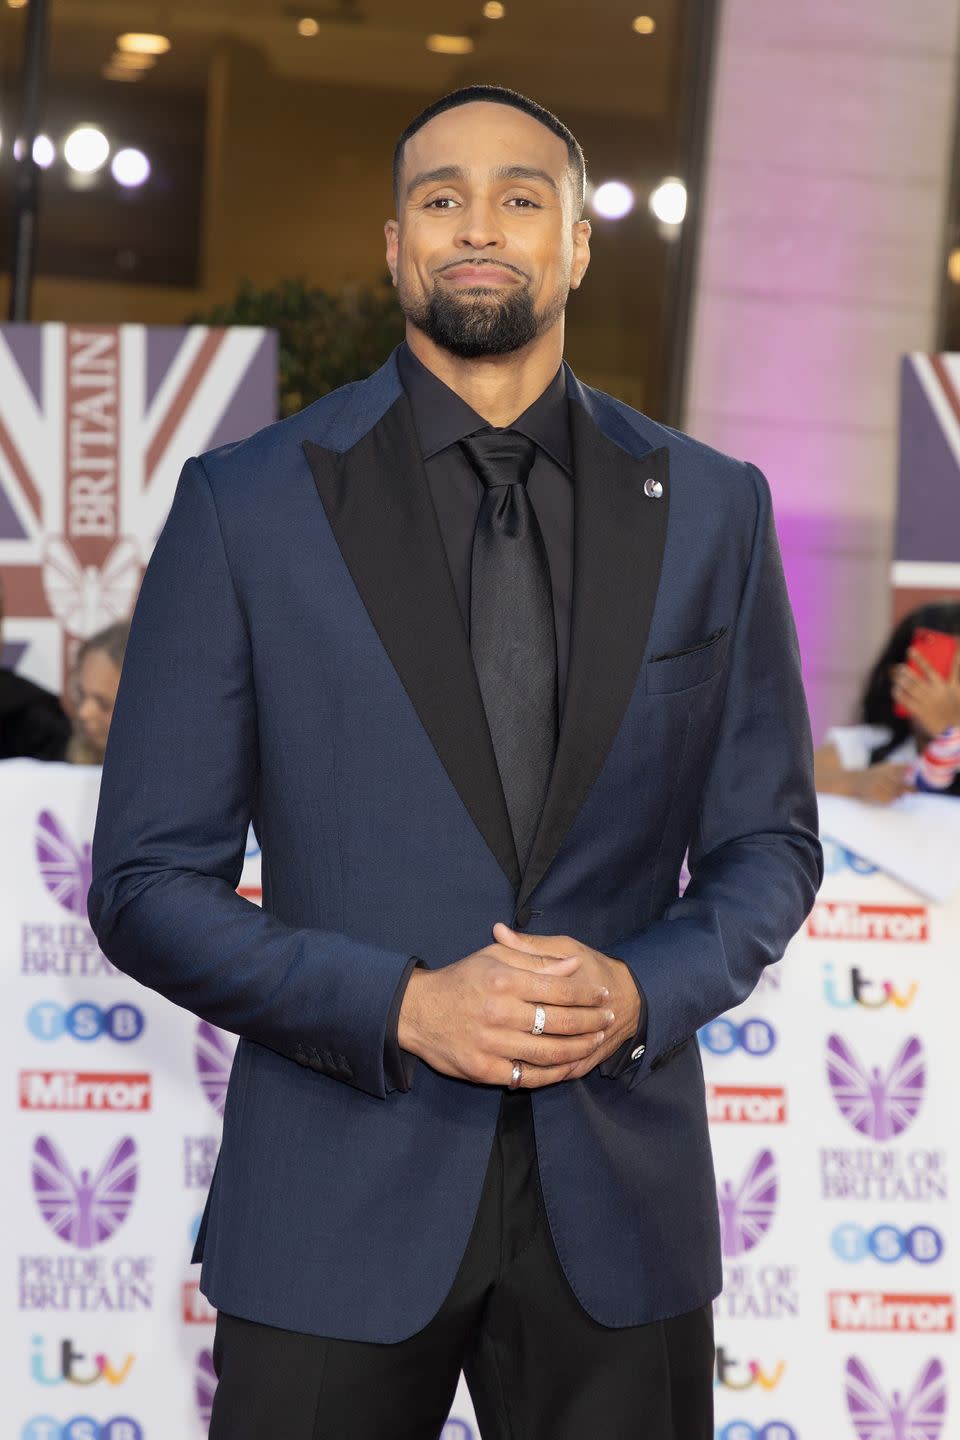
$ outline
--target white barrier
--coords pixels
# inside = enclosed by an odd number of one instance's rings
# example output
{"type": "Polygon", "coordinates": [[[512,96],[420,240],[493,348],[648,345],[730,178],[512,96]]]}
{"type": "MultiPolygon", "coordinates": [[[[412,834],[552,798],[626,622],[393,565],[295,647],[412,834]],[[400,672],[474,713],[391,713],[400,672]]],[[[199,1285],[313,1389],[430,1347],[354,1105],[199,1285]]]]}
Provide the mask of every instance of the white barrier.
{"type": "MultiPolygon", "coordinates": [[[[957,1123],[960,900],[934,907],[827,841],[828,875],[809,925],[747,1003],[701,1035],[713,1131],[725,1252],[725,1290],[717,1305],[717,1436],[722,1440],[945,1440],[958,1426],[954,1174],[959,1147],[957,1123]]],[[[0,1036],[8,1098],[0,1333],[8,1361],[4,1398],[5,1432],[25,1440],[202,1440],[215,1382],[210,1359],[214,1314],[199,1293],[189,1254],[219,1144],[222,1103],[234,1040],[120,975],[100,954],[86,920],[85,903],[99,770],[8,761],[0,766],[0,948],[4,960],[0,1036]]],[[[477,1440],[476,1421],[462,1382],[444,1440],[477,1440]]],[[[258,899],[260,859],[252,845],[240,889],[258,899]]]]}

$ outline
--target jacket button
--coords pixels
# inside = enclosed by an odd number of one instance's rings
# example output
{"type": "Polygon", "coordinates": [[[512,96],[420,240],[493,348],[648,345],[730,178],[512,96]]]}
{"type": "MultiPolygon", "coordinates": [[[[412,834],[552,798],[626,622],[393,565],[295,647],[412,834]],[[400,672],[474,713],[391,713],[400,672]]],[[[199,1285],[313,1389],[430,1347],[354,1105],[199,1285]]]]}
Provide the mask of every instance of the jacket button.
{"type": "Polygon", "coordinates": [[[524,906],[516,911],[511,928],[519,931],[525,929],[528,924],[531,917],[531,910],[529,906],[524,906]]]}

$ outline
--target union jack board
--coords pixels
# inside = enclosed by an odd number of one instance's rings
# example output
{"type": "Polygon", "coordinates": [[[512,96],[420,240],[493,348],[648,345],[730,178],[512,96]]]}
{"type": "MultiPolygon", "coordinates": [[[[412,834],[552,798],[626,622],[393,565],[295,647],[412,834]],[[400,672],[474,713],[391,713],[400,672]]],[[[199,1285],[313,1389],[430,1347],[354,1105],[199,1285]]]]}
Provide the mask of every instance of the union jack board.
{"type": "Polygon", "coordinates": [[[277,345],[275,332],[253,327],[208,328],[46,324],[0,326],[0,568],[5,594],[4,663],[57,692],[63,691],[77,644],[110,623],[130,617],[146,564],[171,502],[182,464],[191,455],[246,436],[276,418],[277,345]]]}
{"type": "Polygon", "coordinates": [[[960,599],[960,354],[917,354],[908,355],[902,363],[901,388],[899,501],[893,569],[894,609],[896,620],[923,603],[944,598],[960,599]]]}

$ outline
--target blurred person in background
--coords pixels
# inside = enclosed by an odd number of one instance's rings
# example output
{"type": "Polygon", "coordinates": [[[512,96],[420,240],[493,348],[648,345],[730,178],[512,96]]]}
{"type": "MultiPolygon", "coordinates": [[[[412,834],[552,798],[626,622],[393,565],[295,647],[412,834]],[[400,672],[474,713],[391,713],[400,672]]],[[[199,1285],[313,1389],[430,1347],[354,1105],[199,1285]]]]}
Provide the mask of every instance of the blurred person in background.
{"type": "Polygon", "coordinates": [[[129,622],[117,622],[99,631],[82,643],[76,654],[73,678],[73,703],[74,725],[65,757],[73,764],[102,764],[114,708],[129,631],[129,622]]]}
{"type": "Polygon", "coordinates": [[[818,792],[845,795],[875,804],[889,804],[908,791],[916,790],[960,796],[960,645],[956,651],[948,676],[941,676],[911,644],[916,629],[925,628],[960,637],[960,602],[947,600],[922,605],[904,617],[894,629],[866,679],[860,706],[860,724],[830,729],[825,742],[815,753],[816,784],[818,792]],[[907,716],[896,715],[893,708],[898,704],[909,712],[907,716]],[[920,673],[911,669],[907,662],[914,661],[920,673]]]}
{"type": "MultiPolygon", "coordinates": [[[[0,668],[0,759],[27,758],[50,761],[63,761],[70,736],[70,721],[63,709],[57,696],[34,682],[10,669],[0,668]]],[[[2,648],[2,631],[4,612],[3,584],[0,578],[0,648],[2,648]]]]}

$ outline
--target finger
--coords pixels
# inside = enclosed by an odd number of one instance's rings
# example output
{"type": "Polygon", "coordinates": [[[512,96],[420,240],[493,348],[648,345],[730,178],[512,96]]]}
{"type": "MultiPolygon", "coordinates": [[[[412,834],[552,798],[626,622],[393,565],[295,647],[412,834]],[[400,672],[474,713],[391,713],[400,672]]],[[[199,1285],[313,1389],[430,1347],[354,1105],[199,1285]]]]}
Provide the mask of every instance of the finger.
{"type": "Polygon", "coordinates": [[[502,987],[494,982],[494,989],[527,1002],[567,1007],[572,1006],[584,1006],[597,1007],[604,1006],[609,999],[609,989],[597,980],[576,974],[569,976],[549,974],[543,971],[531,971],[505,968],[505,979],[502,987]]]}
{"type": "Polygon", "coordinates": [[[515,1087],[510,1087],[510,1080],[512,1076],[512,1061],[506,1061],[507,1077],[507,1088],[530,1089],[542,1088],[548,1085],[557,1083],[566,1079],[573,1073],[575,1067],[568,1065],[542,1067],[523,1062],[522,1078],[520,1084],[515,1087]]]}
{"type": "Polygon", "coordinates": [[[573,976],[582,967],[584,959],[582,955],[566,957],[555,957],[511,952],[504,947],[497,946],[497,957],[505,969],[529,974],[539,974],[563,977],[573,976]]]}
{"type": "Polygon", "coordinates": [[[493,933],[498,943],[517,951],[557,957],[570,955],[580,948],[575,940],[568,936],[540,935],[530,935],[513,930],[503,922],[495,922],[492,928],[493,933]]]}
{"type": "Polygon", "coordinates": [[[911,647],[908,653],[913,663],[928,680],[933,679],[942,679],[938,672],[921,652],[911,647]]]}
{"type": "MultiPolygon", "coordinates": [[[[615,1012],[606,1006],[561,1007],[552,1005],[543,1005],[545,1023],[542,1034],[576,1036],[586,1035],[609,1029],[616,1021],[615,1012]]],[[[526,1001],[518,1001],[511,998],[493,1011],[493,1024],[531,1035],[537,1008],[536,1004],[526,1001]]]]}
{"type": "Polygon", "coordinates": [[[497,1049],[509,1048],[512,1058],[543,1067],[554,1067],[574,1064],[594,1054],[603,1044],[606,1037],[604,1030],[587,1035],[565,1036],[554,1035],[538,1037],[514,1031],[495,1037],[493,1043],[497,1049]]]}
{"type": "Polygon", "coordinates": [[[926,687],[926,682],[914,672],[904,667],[897,676],[892,687],[894,693],[922,693],[926,687]]]}

